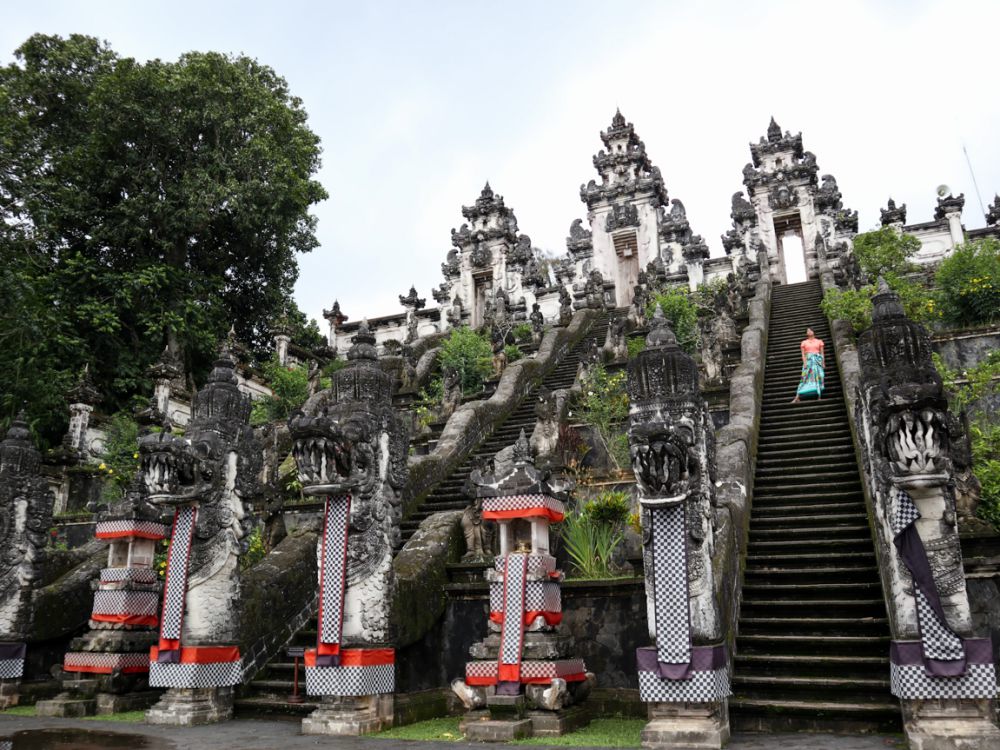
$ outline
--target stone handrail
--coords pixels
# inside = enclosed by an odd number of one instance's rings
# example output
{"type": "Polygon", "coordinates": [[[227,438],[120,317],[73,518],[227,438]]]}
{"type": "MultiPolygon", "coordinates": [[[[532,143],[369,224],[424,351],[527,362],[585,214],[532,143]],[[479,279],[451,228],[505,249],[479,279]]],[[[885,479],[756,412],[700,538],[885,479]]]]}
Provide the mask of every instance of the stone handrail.
{"type": "Polygon", "coordinates": [[[551,328],[544,336],[535,356],[518,360],[507,367],[502,375],[495,391],[489,398],[461,405],[449,418],[434,450],[426,455],[409,457],[409,479],[405,493],[403,519],[407,517],[434,486],[446,478],[491,431],[516,408],[525,394],[541,380],[570,350],[586,333],[599,313],[594,310],[586,309],[575,312],[568,327],[551,328]]]}
{"type": "Polygon", "coordinates": [[[755,296],[749,303],[749,321],[741,336],[741,360],[732,375],[730,385],[730,422],[716,433],[716,462],[717,466],[714,573],[719,586],[718,599],[722,609],[720,613],[731,647],[736,635],[742,588],[742,579],[747,543],[761,413],[772,288],[771,276],[766,251],[758,254],[761,276],[755,287],[755,296]]]}

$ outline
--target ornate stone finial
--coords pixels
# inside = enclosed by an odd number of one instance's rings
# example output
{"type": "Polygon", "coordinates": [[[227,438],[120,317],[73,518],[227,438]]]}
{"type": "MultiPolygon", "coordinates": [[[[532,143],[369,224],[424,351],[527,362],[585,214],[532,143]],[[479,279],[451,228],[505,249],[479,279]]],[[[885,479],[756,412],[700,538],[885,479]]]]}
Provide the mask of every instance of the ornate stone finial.
{"type": "Polygon", "coordinates": [[[674,349],[679,348],[676,337],[663,313],[662,306],[657,303],[650,325],[650,331],[646,338],[646,342],[647,348],[665,348],[674,349]]]}
{"type": "Polygon", "coordinates": [[[988,226],[994,226],[1000,223],[1000,194],[995,194],[994,202],[988,206],[988,210],[985,216],[986,222],[988,226]]]}
{"type": "Polygon", "coordinates": [[[481,198],[488,200],[494,198],[494,193],[488,181],[487,180],[481,192],[481,198]]]}
{"type": "Polygon", "coordinates": [[[68,391],[66,397],[71,404],[80,403],[92,406],[100,402],[101,398],[100,392],[95,387],[90,376],[89,369],[89,362],[84,367],[78,380],[75,386],[68,391]]]}
{"type": "Polygon", "coordinates": [[[235,385],[239,382],[235,371],[236,365],[235,358],[233,354],[232,339],[234,332],[231,330],[229,335],[221,342],[217,357],[213,364],[213,368],[208,377],[207,383],[227,383],[235,385]]]}
{"type": "Polygon", "coordinates": [[[877,293],[872,297],[873,309],[872,318],[873,324],[892,319],[905,317],[905,312],[899,295],[891,289],[885,279],[880,276],[877,282],[877,293]]]}
{"type": "Polygon", "coordinates": [[[886,209],[880,209],[881,221],[881,226],[888,226],[895,223],[904,224],[906,219],[906,205],[905,203],[898,207],[894,200],[890,197],[888,200],[886,209]]]}
{"type": "Polygon", "coordinates": [[[335,300],[331,309],[329,310],[323,310],[323,316],[333,327],[335,329],[339,328],[343,323],[349,320],[349,317],[343,314],[338,300],[335,300]]]}
{"type": "Polygon", "coordinates": [[[2,442],[0,442],[0,471],[12,472],[18,474],[27,474],[36,472],[40,462],[40,455],[32,442],[26,414],[22,408],[11,423],[2,442]]]}
{"type": "Polygon", "coordinates": [[[767,135],[768,141],[773,143],[781,140],[782,136],[782,132],[780,127],[776,122],[775,118],[772,115],[767,131],[767,135]]]}
{"type": "Polygon", "coordinates": [[[376,338],[371,332],[367,318],[363,318],[357,330],[357,333],[351,338],[352,346],[348,352],[347,356],[348,360],[366,359],[367,360],[377,360],[377,351],[375,346],[376,338]]]}
{"type": "Polygon", "coordinates": [[[961,213],[965,203],[964,192],[958,196],[951,194],[947,196],[937,198],[937,205],[934,215],[935,220],[941,220],[946,218],[949,214],[956,213],[961,213]]]}
{"type": "Polygon", "coordinates": [[[611,129],[623,129],[626,125],[626,121],[624,117],[620,111],[620,108],[616,108],[616,112],[612,120],[611,125],[611,129]]]}
{"type": "Polygon", "coordinates": [[[420,310],[425,306],[426,298],[419,298],[415,286],[412,285],[407,295],[399,295],[400,304],[405,308],[411,308],[415,310],[420,310]]]}

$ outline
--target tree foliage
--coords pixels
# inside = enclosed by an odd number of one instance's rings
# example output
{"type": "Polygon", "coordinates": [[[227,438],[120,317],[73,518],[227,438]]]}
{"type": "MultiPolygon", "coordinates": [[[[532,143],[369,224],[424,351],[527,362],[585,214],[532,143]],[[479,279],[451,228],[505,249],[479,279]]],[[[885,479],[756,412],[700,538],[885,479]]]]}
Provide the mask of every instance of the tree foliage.
{"type": "MultiPolygon", "coordinates": [[[[316,247],[315,220],[307,210],[327,194],[312,177],[319,166],[319,138],[308,128],[302,104],[273,70],[247,57],[190,52],[175,62],[124,59],[93,37],[34,35],[16,51],[16,62],[0,69],[0,260],[4,265],[3,299],[18,302],[0,317],[0,391],[4,418],[27,399],[39,427],[54,429],[52,409],[84,363],[89,363],[107,412],[122,407],[133,393],[149,391],[144,372],[168,342],[192,374],[208,368],[217,341],[233,323],[239,339],[259,354],[269,346],[271,324],[291,307],[290,322],[309,328],[289,299],[297,273],[296,254],[316,247]]],[[[293,338],[315,341],[315,331],[301,330],[293,338]]]]}
{"type": "Polygon", "coordinates": [[[992,238],[984,238],[956,247],[953,253],[941,262],[935,277],[944,316],[951,322],[961,325],[975,325],[1000,320],[1000,242],[992,238]]]}
{"type": "Polygon", "coordinates": [[[492,348],[486,337],[465,326],[453,329],[447,340],[442,343],[439,351],[438,360],[442,371],[453,370],[459,374],[464,393],[470,395],[481,390],[485,379],[492,373],[492,348]]]}

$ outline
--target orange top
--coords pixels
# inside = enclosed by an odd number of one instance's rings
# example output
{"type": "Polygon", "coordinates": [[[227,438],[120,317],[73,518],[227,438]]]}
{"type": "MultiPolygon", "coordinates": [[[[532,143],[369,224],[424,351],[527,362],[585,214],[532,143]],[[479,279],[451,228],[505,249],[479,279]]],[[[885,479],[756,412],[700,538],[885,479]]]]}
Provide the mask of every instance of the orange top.
{"type": "Polygon", "coordinates": [[[806,354],[822,354],[824,349],[824,343],[820,338],[804,339],[801,344],[801,350],[806,354]]]}

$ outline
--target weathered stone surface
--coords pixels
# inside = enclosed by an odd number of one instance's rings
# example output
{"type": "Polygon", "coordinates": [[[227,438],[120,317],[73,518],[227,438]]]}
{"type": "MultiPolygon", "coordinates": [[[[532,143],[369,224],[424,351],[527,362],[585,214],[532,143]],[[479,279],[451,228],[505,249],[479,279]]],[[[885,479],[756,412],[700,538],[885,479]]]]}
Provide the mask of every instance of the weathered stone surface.
{"type": "Polygon", "coordinates": [[[174,726],[194,726],[231,720],[233,711],[233,688],[222,687],[220,688],[199,688],[195,689],[179,688],[169,689],[155,706],[146,712],[146,722],[150,724],[158,724],[174,726]]]}
{"type": "Polygon", "coordinates": [[[393,608],[396,625],[397,645],[401,648],[417,642],[432,628],[444,611],[445,599],[443,588],[447,581],[446,564],[457,560],[461,555],[461,525],[462,511],[447,511],[434,514],[422,522],[415,533],[392,561],[396,579],[393,608]]]}
{"type": "Polygon", "coordinates": [[[392,726],[394,713],[392,694],[383,694],[358,697],[344,697],[324,696],[321,706],[302,721],[302,733],[306,735],[322,735],[357,736],[375,733],[392,726]]]}
{"type": "Polygon", "coordinates": [[[263,559],[243,574],[241,596],[241,654],[243,658],[244,682],[248,681],[291,640],[294,635],[316,611],[316,556],[317,532],[309,529],[299,529],[285,538],[263,559]]]}

